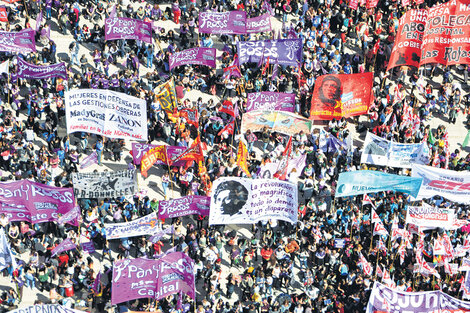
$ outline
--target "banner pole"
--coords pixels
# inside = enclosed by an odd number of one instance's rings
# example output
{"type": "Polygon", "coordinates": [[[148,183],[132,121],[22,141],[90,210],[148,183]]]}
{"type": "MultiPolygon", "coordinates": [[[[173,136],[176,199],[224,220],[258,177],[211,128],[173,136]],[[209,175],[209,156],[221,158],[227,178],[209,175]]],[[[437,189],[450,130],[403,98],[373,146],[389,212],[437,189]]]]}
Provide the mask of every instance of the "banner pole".
{"type": "Polygon", "coordinates": [[[7,81],[8,94],[8,98],[7,102],[10,107],[11,107],[10,98],[10,73],[8,70],[7,81]]]}

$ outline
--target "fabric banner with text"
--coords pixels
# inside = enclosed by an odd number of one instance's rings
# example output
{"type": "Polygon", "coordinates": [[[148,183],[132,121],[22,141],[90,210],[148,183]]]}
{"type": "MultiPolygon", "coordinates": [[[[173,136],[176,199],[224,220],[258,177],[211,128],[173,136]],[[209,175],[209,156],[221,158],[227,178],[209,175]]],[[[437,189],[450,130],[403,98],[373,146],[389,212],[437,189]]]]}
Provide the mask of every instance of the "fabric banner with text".
{"type": "Polygon", "coordinates": [[[176,67],[183,65],[205,65],[214,68],[216,67],[216,48],[210,48],[198,47],[196,48],[187,49],[171,54],[169,60],[169,64],[170,70],[176,67]]]}
{"type": "Polygon", "coordinates": [[[167,200],[163,200],[159,201],[158,208],[158,218],[164,219],[168,218],[172,218],[190,215],[198,215],[207,216],[209,215],[210,197],[204,196],[190,195],[177,199],[167,200]]]}
{"type": "Polygon", "coordinates": [[[415,206],[408,206],[407,208],[406,223],[410,223],[416,225],[420,227],[428,227],[450,229],[453,225],[455,217],[454,211],[453,209],[437,207],[433,207],[423,202],[423,206],[419,207],[415,206]]]}
{"type": "Polygon", "coordinates": [[[17,58],[17,70],[16,74],[12,75],[18,78],[31,79],[47,79],[51,78],[58,77],[65,79],[67,79],[67,71],[66,66],[64,62],[59,63],[45,66],[39,66],[29,63],[25,61],[21,58],[17,58]]]}
{"type": "Polygon", "coordinates": [[[15,53],[26,55],[32,52],[36,52],[35,35],[36,31],[30,28],[17,32],[8,32],[0,31],[0,51],[15,53]]]}
{"type": "Polygon", "coordinates": [[[114,17],[105,19],[105,40],[114,40],[125,39],[140,40],[152,44],[152,23],[143,21],[137,19],[118,17],[114,17]]]}
{"type": "Polygon", "coordinates": [[[295,108],[295,94],[288,93],[268,92],[258,92],[254,93],[250,93],[247,95],[246,112],[257,110],[270,110],[283,111],[294,112],[295,108]]]}
{"type": "Polygon", "coordinates": [[[150,214],[135,220],[123,223],[108,224],[104,224],[107,239],[116,239],[130,237],[149,235],[153,235],[161,230],[158,228],[158,224],[157,211],[150,214]]]}
{"type": "MultiPolygon", "coordinates": [[[[142,159],[147,152],[152,149],[158,146],[153,144],[132,143],[132,151],[133,161],[135,165],[140,165],[142,159]]],[[[187,148],[178,146],[166,146],[167,154],[170,159],[173,159],[180,155],[187,148]]],[[[167,164],[166,156],[161,156],[165,158],[156,160],[155,164],[167,164]]],[[[172,163],[173,166],[184,166],[186,161],[183,160],[172,163]]]]}
{"type": "Polygon", "coordinates": [[[249,62],[254,63],[259,63],[260,61],[264,64],[269,57],[269,63],[281,65],[292,66],[297,67],[302,60],[303,51],[302,48],[302,39],[279,39],[277,40],[253,41],[239,41],[237,44],[237,48],[239,60],[239,65],[249,62]]]}
{"type": "Polygon", "coordinates": [[[214,12],[214,11],[199,12],[199,32],[209,34],[246,34],[247,27],[246,25],[247,23],[246,12],[244,11],[214,12]]]}
{"type": "Polygon", "coordinates": [[[136,171],[135,169],[131,170],[112,171],[85,173],[72,173],[73,188],[76,198],[114,198],[133,195],[138,191],[136,171]]]}
{"type": "Polygon", "coordinates": [[[270,32],[272,28],[271,27],[270,14],[266,13],[257,17],[247,19],[247,33],[255,33],[270,32]]]}
{"type": "Polygon", "coordinates": [[[261,132],[266,125],[272,132],[278,132],[290,136],[298,134],[301,130],[305,134],[310,134],[312,127],[312,121],[304,118],[301,116],[293,113],[281,111],[276,111],[256,110],[243,114],[241,129],[241,134],[245,133],[248,129],[254,132],[261,132]]]}

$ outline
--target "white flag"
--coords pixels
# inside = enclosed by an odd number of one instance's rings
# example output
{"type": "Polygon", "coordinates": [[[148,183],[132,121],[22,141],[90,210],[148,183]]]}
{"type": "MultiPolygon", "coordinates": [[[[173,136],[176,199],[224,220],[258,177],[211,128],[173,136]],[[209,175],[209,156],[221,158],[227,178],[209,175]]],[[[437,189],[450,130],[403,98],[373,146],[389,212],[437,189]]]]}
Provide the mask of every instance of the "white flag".
{"type": "Polygon", "coordinates": [[[8,75],[9,73],[9,60],[4,61],[6,62],[0,63],[0,74],[5,73],[8,75]]]}
{"type": "Polygon", "coordinates": [[[13,265],[13,269],[17,267],[17,264],[15,258],[12,253],[11,249],[6,237],[5,233],[3,229],[0,229],[0,270],[2,270],[6,268],[11,264],[13,265]]]}

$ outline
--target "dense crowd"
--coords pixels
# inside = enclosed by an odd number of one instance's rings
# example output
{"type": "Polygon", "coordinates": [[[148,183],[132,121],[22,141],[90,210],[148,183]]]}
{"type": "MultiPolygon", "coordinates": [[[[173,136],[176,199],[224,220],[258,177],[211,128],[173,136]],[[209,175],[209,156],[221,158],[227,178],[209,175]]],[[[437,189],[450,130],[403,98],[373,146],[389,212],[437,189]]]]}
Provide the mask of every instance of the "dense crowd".
{"type": "MultiPolygon", "coordinates": [[[[297,113],[307,118],[316,77],[325,74],[374,72],[374,99],[366,122],[357,118],[330,121],[321,128],[345,143],[354,124],[358,133],[370,131],[381,137],[404,143],[428,142],[431,166],[461,171],[470,169],[470,156],[461,149],[449,152],[447,123],[455,123],[459,115],[467,116],[470,111],[467,82],[468,66],[442,67],[438,65],[418,69],[404,66],[385,72],[400,18],[407,9],[432,7],[438,0],[402,7],[401,2],[379,1],[376,8],[351,10],[345,1],[270,1],[276,18],[283,23],[279,32],[235,36],[199,34],[197,30],[198,13],[205,10],[243,10],[253,17],[266,12],[261,1],[197,1],[177,0],[170,4],[147,1],[120,2],[47,0],[15,2],[7,7],[9,22],[1,26],[3,30],[18,31],[28,27],[41,11],[44,17],[36,36],[43,47],[40,51],[26,55],[0,54],[0,60],[20,58],[37,65],[67,61],[69,79],[27,80],[2,76],[0,142],[2,181],[29,179],[55,186],[72,187],[71,173],[79,171],[80,160],[95,150],[99,161],[120,162],[126,152],[124,140],[104,138],[86,133],[64,134],[65,117],[64,90],[79,88],[110,89],[145,99],[148,113],[149,143],[165,142],[171,145],[189,147],[199,134],[206,144],[204,172],[195,162],[190,168],[165,167],[160,188],[166,199],[174,195],[173,188],[183,195],[210,195],[212,181],[223,176],[246,176],[236,165],[237,142],[243,138],[247,142],[249,171],[255,179],[264,164],[276,161],[284,150],[289,136],[269,131],[239,133],[248,93],[262,91],[295,92],[297,113]],[[231,65],[237,52],[236,43],[241,40],[299,37],[304,43],[304,56],[300,68],[283,66],[276,75],[250,62],[241,66],[241,77],[227,77],[221,69],[231,65]],[[154,21],[154,45],[136,40],[104,41],[104,19],[115,10],[116,16],[154,21]],[[184,118],[161,109],[155,94],[155,86],[174,76],[179,99],[189,89],[218,96],[180,101],[178,107],[199,110],[198,128],[184,118]],[[217,70],[202,66],[184,66],[169,70],[169,55],[192,46],[224,47],[217,70]],[[234,134],[224,128],[233,118],[220,110],[225,100],[232,101],[240,113],[235,119],[234,134]],[[69,57],[57,55],[55,30],[70,38],[69,57]],[[166,29],[156,25],[171,19],[178,28],[166,29]],[[432,119],[442,119],[442,125],[433,130],[427,123],[432,119]],[[41,31],[51,25],[55,28],[50,38],[41,31]]],[[[130,221],[156,210],[159,202],[142,192],[129,198],[99,199],[79,199],[83,220],[80,227],[50,223],[9,222],[5,215],[0,216],[0,221],[18,258],[19,268],[3,270],[15,285],[0,297],[5,310],[21,305],[24,287],[49,293],[48,301],[78,308],[88,307],[100,312],[110,309],[112,260],[130,257],[157,257],[173,246],[189,255],[196,264],[197,301],[186,298],[179,307],[176,295],[157,302],[144,299],[118,305],[116,311],[159,310],[163,312],[296,312],[364,312],[374,280],[379,280],[375,265],[389,272],[398,290],[415,291],[440,289],[459,298],[461,273],[449,277],[440,266],[441,279],[413,273],[418,234],[413,235],[403,261],[396,255],[403,239],[385,239],[386,249],[379,249],[379,236],[372,236],[370,204],[363,204],[362,197],[333,198],[339,172],[368,169],[407,175],[407,170],[360,164],[360,147],[328,149],[321,145],[322,132],[317,129],[310,134],[300,133],[293,136],[293,157],[306,154],[306,168],[291,170],[287,179],[299,187],[299,222],[295,225],[280,221],[265,221],[249,227],[250,237],[224,226],[208,226],[207,217],[195,216],[162,221],[160,227],[173,223],[176,229],[173,239],[151,243],[146,236],[107,241],[104,224],[130,221]],[[93,241],[100,258],[88,256],[79,248],[51,257],[51,251],[64,237],[79,243],[81,236],[93,241]],[[91,289],[97,275],[95,262],[106,264],[98,292],[91,289]],[[374,275],[367,277],[359,263],[359,252],[374,266],[374,275]],[[342,245],[336,239],[345,239],[342,245]]],[[[407,194],[384,192],[370,196],[389,234],[396,218],[400,229],[404,227],[407,206],[412,203],[407,194]]],[[[437,197],[425,201],[444,207],[455,208],[459,218],[467,219],[469,207],[437,197]]],[[[467,233],[459,229],[447,232],[454,246],[467,241],[467,233]]],[[[439,229],[426,231],[425,252],[430,250],[430,238],[444,231],[439,229]]],[[[14,60],[9,70],[14,74],[16,67],[14,60]]],[[[433,262],[432,253],[426,261],[433,262]]]]}

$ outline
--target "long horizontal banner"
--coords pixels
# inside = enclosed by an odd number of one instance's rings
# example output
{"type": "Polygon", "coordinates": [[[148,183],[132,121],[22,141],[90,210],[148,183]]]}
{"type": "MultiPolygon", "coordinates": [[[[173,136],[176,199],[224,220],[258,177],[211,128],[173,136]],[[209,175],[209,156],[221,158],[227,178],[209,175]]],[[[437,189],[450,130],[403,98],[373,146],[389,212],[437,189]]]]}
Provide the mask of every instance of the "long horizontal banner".
{"type": "Polygon", "coordinates": [[[158,225],[158,220],[157,211],[138,219],[131,221],[123,223],[108,224],[104,224],[107,239],[116,239],[130,237],[149,235],[153,235],[159,232],[158,225]]]}
{"type": "Polygon", "coordinates": [[[253,224],[261,220],[267,220],[271,219],[287,221],[293,223],[297,223],[297,213],[298,205],[297,186],[290,182],[271,179],[262,179],[230,178],[224,177],[216,180],[213,184],[211,198],[209,222],[210,225],[225,224],[253,224]]]}
{"type": "Polygon", "coordinates": [[[454,210],[447,208],[433,207],[423,202],[423,206],[419,207],[415,206],[408,206],[407,208],[406,223],[410,223],[416,225],[420,227],[424,227],[443,228],[448,229],[452,227],[454,222],[455,217],[454,210]]]}
{"type": "Polygon", "coordinates": [[[18,53],[26,55],[32,52],[36,52],[35,35],[35,30],[29,28],[19,32],[6,32],[0,31],[0,51],[2,51],[14,53],[18,53]]]}
{"type": "MultiPolygon", "coordinates": [[[[133,161],[135,165],[140,165],[143,157],[148,151],[160,145],[148,144],[132,143],[132,151],[133,161]]],[[[167,146],[167,154],[170,159],[174,159],[187,149],[186,148],[177,146],[167,146]]],[[[162,158],[157,160],[154,164],[167,164],[166,156],[162,156],[162,158]]],[[[180,160],[171,164],[174,166],[181,166],[185,165],[186,161],[180,160]]]]}
{"type": "Polygon", "coordinates": [[[295,94],[288,93],[268,92],[258,92],[254,93],[249,93],[247,97],[246,112],[257,110],[272,110],[281,111],[294,112],[295,106],[295,94]]]}
{"type": "Polygon", "coordinates": [[[65,79],[67,79],[67,71],[66,66],[64,62],[59,63],[45,66],[39,66],[29,63],[18,57],[17,60],[17,66],[18,66],[16,74],[12,75],[18,78],[31,79],[47,79],[51,78],[58,77],[65,79]]]}
{"type": "Polygon", "coordinates": [[[211,48],[197,47],[193,48],[184,50],[171,54],[169,58],[169,64],[170,70],[176,67],[183,65],[205,65],[214,68],[216,67],[216,48],[211,48]]]}
{"type": "Polygon", "coordinates": [[[291,136],[297,134],[301,131],[305,134],[310,134],[312,127],[312,121],[295,114],[289,112],[279,111],[274,111],[256,110],[243,114],[241,132],[244,133],[249,129],[253,132],[258,132],[263,130],[266,125],[272,132],[277,132],[291,136]]]}
{"type": "Polygon", "coordinates": [[[117,17],[113,18],[107,18],[105,21],[105,40],[112,40],[125,39],[140,40],[152,44],[152,22],[146,22],[136,19],[117,17]]]}
{"type": "Polygon", "coordinates": [[[145,298],[150,298],[158,300],[166,297],[169,295],[181,292],[195,299],[194,261],[184,253],[180,252],[175,252],[166,255],[157,260],[145,259],[141,258],[120,260],[113,263],[112,291],[111,300],[112,304],[116,304],[136,299],[145,298]]]}
{"type": "Polygon", "coordinates": [[[159,201],[158,210],[158,217],[162,219],[165,218],[172,218],[195,214],[205,216],[209,216],[210,197],[204,196],[190,195],[178,199],[166,200],[159,201]]]}
{"type": "Polygon", "coordinates": [[[415,197],[418,193],[422,183],[422,179],[419,178],[389,174],[377,171],[363,170],[356,170],[358,171],[343,172],[339,174],[335,196],[336,197],[341,197],[359,195],[384,191],[392,191],[406,193],[415,197]]]}
{"type": "Polygon", "coordinates": [[[416,199],[431,198],[437,195],[458,203],[470,204],[470,171],[455,171],[420,165],[414,165],[412,168],[412,177],[418,177],[423,179],[423,184],[416,199]]]}
{"type": "Polygon", "coordinates": [[[302,60],[302,39],[280,39],[278,40],[254,41],[240,41],[237,43],[239,62],[240,65],[248,62],[255,63],[263,62],[263,64],[267,62],[269,57],[269,64],[276,64],[297,67],[302,60]]]}
{"type": "Polygon", "coordinates": [[[212,11],[199,12],[199,29],[198,29],[200,33],[217,34],[246,34],[246,12],[244,11],[215,12],[212,11]]]}
{"type": "Polygon", "coordinates": [[[470,309],[470,302],[463,301],[453,297],[439,290],[423,292],[405,292],[390,288],[378,282],[375,282],[372,290],[366,310],[366,313],[397,312],[417,313],[430,312],[468,312],[470,309]]]}
{"type": "Polygon", "coordinates": [[[10,221],[27,221],[31,223],[38,223],[51,221],[55,221],[59,218],[59,214],[65,214],[74,208],[74,197],[72,188],[61,188],[24,180],[12,182],[0,183],[0,214],[4,213],[10,221]]]}
{"type": "Polygon", "coordinates": [[[246,28],[247,33],[256,33],[269,32],[272,30],[271,25],[271,15],[267,13],[264,14],[257,17],[247,19],[247,30],[246,28]]]}
{"type": "Polygon", "coordinates": [[[136,169],[131,170],[126,170],[110,172],[108,171],[104,172],[82,173],[72,173],[72,178],[74,191],[76,198],[115,198],[125,196],[133,195],[138,192],[136,169]]]}
{"type": "Polygon", "coordinates": [[[147,106],[145,100],[130,96],[126,94],[109,90],[91,89],[68,90],[65,94],[67,133],[82,132],[87,132],[112,138],[117,138],[139,140],[147,140],[148,129],[147,124],[147,106]]]}
{"type": "Polygon", "coordinates": [[[429,149],[426,142],[415,144],[404,144],[390,141],[368,132],[364,142],[361,158],[361,163],[365,163],[384,166],[404,168],[411,168],[413,164],[429,164],[429,149]]]}
{"type": "Polygon", "coordinates": [[[323,120],[339,119],[343,117],[347,118],[360,115],[367,113],[372,99],[373,73],[369,72],[368,73],[350,74],[333,74],[320,76],[316,81],[312,97],[310,113],[310,119],[323,120]]]}
{"type": "Polygon", "coordinates": [[[62,306],[58,304],[43,304],[39,305],[34,305],[26,307],[25,307],[11,311],[8,312],[10,313],[85,313],[85,311],[82,311],[69,308],[65,306],[62,306]]]}

